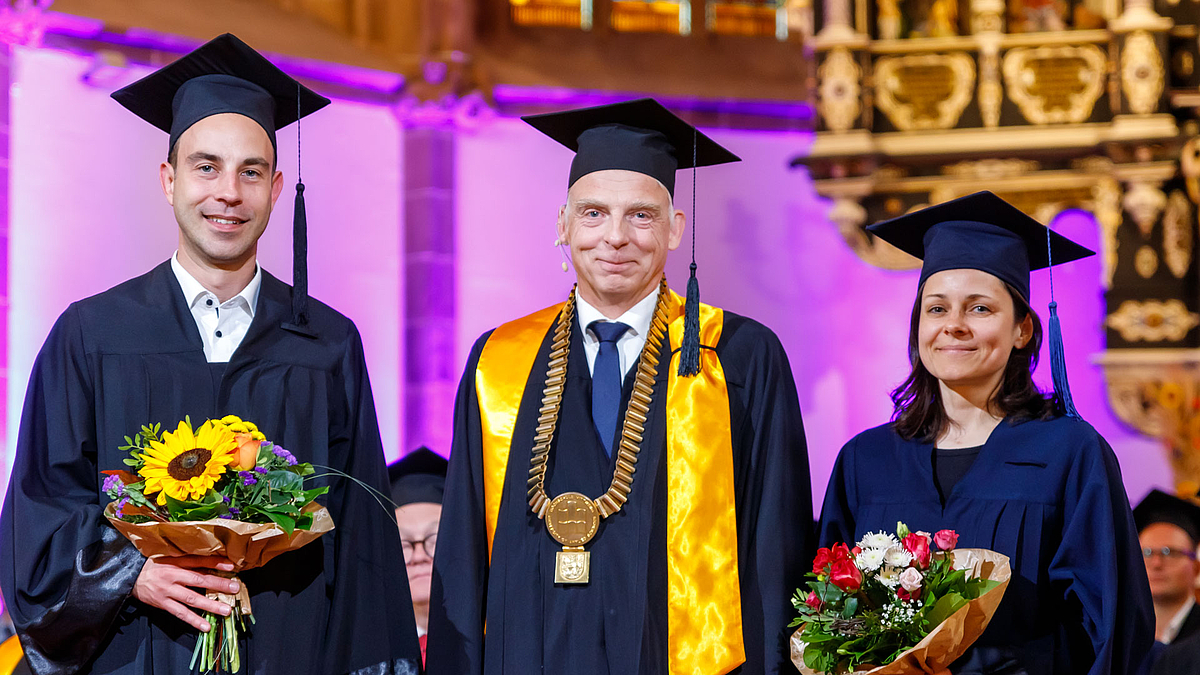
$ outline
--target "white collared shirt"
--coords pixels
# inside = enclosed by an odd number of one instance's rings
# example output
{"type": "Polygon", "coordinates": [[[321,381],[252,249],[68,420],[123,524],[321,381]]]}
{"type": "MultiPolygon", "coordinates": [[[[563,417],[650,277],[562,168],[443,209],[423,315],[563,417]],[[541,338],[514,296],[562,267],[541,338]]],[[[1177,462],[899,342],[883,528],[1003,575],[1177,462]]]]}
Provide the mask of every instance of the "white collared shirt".
{"type": "MultiPolygon", "coordinates": [[[[636,363],[645,344],[656,306],[658,292],[657,288],[615,320],[631,327],[617,340],[622,378],[626,376],[630,368],[636,363]]],[[[577,317],[583,332],[583,344],[590,373],[594,372],[594,364],[599,348],[599,339],[588,327],[594,320],[611,321],[588,303],[577,293],[576,299],[577,317]]]]}
{"type": "Polygon", "coordinates": [[[210,363],[226,363],[243,340],[253,319],[262,279],[261,267],[256,264],[256,274],[242,291],[223,303],[219,302],[217,296],[202,286],[178,261],[176,253],[171,260],[171,267],[183,292],[184,299],[188,304],[202,339],[206,360],[210,363]]]}
{"type": "Polygon", "coordinates": [[[1161,641],[1165,644],[1169,644],[1174,641],[1186,620],[1189,613],[1196,604],[1194,597],[1190,593],[1185,604],[1172,619],[1164,630],[1161,641]]]}

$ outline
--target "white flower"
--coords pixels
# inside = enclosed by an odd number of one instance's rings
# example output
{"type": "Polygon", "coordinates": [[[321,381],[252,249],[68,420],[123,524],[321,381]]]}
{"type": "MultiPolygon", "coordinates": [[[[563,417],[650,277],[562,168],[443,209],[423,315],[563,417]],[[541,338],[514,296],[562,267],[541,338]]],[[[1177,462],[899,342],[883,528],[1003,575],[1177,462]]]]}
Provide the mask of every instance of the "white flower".
{"type": "Polygon", "coordinates": [[[858,542],[858,546],[862,549],[879,549],[884,552],[889,548],[899,543],[893,534],[888,533],[882,532],[869,532],[858,542]]]}
{"type": "Polygon", "coordinates": [[[899,577],[900,573],[898,569],[890,565],[885,565],[880,572],[876,575],[876,579],[882,584],[890,589],[894,589],[898,587],[900,583],[899,577]]]}
{"type": "Polygon", "coordinates": [[[876,570],[883,564],[884,558],[883,551],[875,548],[866,548],[859,553],[855,558],[855,563],[858,568],[864,572],[868,572],[876,570]]]}
{"type": "Polygon", "coordinates": [[[894,567],[901,568],[907,567],[912,561],[912,555],[905,549],[901,546],[897,545],[891,547],[885,552],[884,559],[887,564],[894,567]]]}
{"type": "Polygon", "coordinates": [[[900,584],[904,589],[910,593],[920,590],[923,580],[923,576],[920,571],[915,568],[911,567],[904,570],[899,577],[900,584]]]}

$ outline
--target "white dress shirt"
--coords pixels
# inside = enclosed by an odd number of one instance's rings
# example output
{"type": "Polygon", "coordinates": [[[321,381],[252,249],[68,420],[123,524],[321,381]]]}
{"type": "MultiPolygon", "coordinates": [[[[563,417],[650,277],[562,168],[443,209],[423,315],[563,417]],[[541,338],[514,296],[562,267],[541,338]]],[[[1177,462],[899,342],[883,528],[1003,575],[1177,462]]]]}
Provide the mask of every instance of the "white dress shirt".
{"type": "Polygon", "coordinates": [[[1167,645],[1174,641],[1186,620],[1189,613],[1196,604],[1194,597],[1189,593],[1187,600],[1183,606],[1172,619],[1164,630],[1161,641],[1167,645]]]}
{"type": "MultiPolygon", "coordinates": [[[[658,290],[657,286],[652,292],[615,320],[631,327],[617,340],[622,379],[626,376],[630,368],[636,363],[645,344],[652,321],[657,302],[658,290]]],[[[577,293],[576,298],[577,317],[583,332],[583,344],[590,373],[594,372],[594,363],[599,350],[599,339],[588,327],[595,320],[610,321],[577,293]]]]}
{"type": "Polygon", "coordinates": [[[217,296],[202,286],[178,261],[176,253],[171,260],[171,267],[180,285],[185,300],[188,304],[202,339],[205,357],[209,363],[226,363],[243,340],[253,319],[262,279],[261,268],[256,264],[256,274],[242,291],[223,303],[219,302],[217,296]]]}

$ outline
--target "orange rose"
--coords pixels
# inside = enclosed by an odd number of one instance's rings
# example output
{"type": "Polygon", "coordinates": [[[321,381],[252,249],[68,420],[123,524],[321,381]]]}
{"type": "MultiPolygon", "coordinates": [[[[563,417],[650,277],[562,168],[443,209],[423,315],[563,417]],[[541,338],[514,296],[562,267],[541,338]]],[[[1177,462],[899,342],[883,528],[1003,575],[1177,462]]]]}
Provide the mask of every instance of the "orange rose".
{"type": "Polygon", "coordinates": [[[250,470],[255,467],[259,450],[262,442],[254,439],[251,433],[235,433],[234,437],[239,446],[235,453],[236,459],[234,463],[234,467],[239,470],[250,470]]]}

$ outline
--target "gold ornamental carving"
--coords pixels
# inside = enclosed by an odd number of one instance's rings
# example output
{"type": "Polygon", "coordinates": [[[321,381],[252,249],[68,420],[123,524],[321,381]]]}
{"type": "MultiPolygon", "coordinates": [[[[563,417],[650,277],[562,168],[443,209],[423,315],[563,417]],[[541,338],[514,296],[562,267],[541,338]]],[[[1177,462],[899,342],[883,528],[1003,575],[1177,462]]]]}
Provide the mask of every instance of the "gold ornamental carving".
{"type": "Polygon", "coordinates": [[[1119,182],[1109,176],[1097,181],[1092,190],[1093,212],[1100,228],[1101,260],[1101,284],[1106,290],[1111,289],[1117,261],[1118,245],[1117,232],[1123,220],[1121,187],[1119,182]]]}
{"type": "Polygon", "coordinates": [[[1144,115],[1156,112],[1164,88],[1165,70],[1161,55],[1154,37],[1148,31],[1139,30],[1132,33],[1127,37],[1122,51],[1120,73],[1122,87],[1130,109],[1133,113],[1144,115]]]}
{"type": "Polygon", "coordinates": [[[1191,224],[1191,208],[1187,197],[1182,190],[1176,189],[1169,195],[1163,218],[1163,245],[1164,259],[1169,270],[1175,278],[1182,278],[1186,275],[1191,262],[1193,242],[1193,234],[1191,224]]]}
{"type": "Polygon", "coordinates": [[[1191,493],[1200,487],[1200,349],[1121,349],[1107,351],[1098,359],[1104,368],[1109,404],[1120,419],[1142,433],[1165,441],[1176,484],[1190,484],[1191,493]]]}
{"type": "Polygon", "coordinates": [[[862,72],[848,48],[840,47],[831,51],[818,69],[819,91],[818,110],[826,126],[833,132],[844,132],[854,127],[860,113],[860,83],[862,72]]]}
{"type": "Polygon", "coordinates": [[[1038,171],[1041,167],[1039,162],[1034,160],[991,158],[978,160],[967,160],[943,167],[942,174],[958,178],[985,180],[992,180],[1019,176],[1038,171]]]}
{"type": "Polygon", "coordinates": [[[1153,276],[1158,268],[1158,255],[1152,247],[1147,245],[1143,245],[1137,251],[1134,262],[1135,270],[1141,277],[1147,279],[1153,276]]]}
{"type": "Polygon", "coordinates": [[[1129,300],[1122,303],[1117,311],[1108,316],[1105,323],[1109,327],[1117,331],[1125,342],[1177,342],[1183,339],[1191,329],[1200,324],[1200,316],[1193,312],[1189,312],[1183,302],[1177,299],[1171,299],[1166,301],[1152,300],[1141,301],[1129,300]]]}
{"type": "Polygon", "coordinates": [[[963,111],[972,99],[975,79],[974,61],[964,53],[893,56],[880,58],[875,64],[876,103],[896,128],[903,131],[952,128],[956,125],[963,111]]]}
{"type": "Polygon", "coordinates": [[[982,49],[979,56],[979,83],[977,97],[981,117],[985,127],[993,128],[999,125],[1003,96],[1003,88],[1001,83],[999,54],[995,48],[982,49]]]}
{"type": "Polygon", "coordinates": [[[1091,116],[1093,108],[1103,89],[1107,62],[1104,52],[1094,45],[1075,45],[1011,49],[1003,58],[1003,69],[1005,84],[1009,95],[1029,122],[1037,124],[1083,123],[1091,116]]]}
{"type": "Polygon", "coordinates": [[[1148,238],[1151,234],[1159,215],[1167,205],[1167,200],[1163,191],[1156,186],[1143,181],[1134,181],[1130,186],[1123,199],[1123,206],[1135,223],[1143,238],[1148,238]]]}

